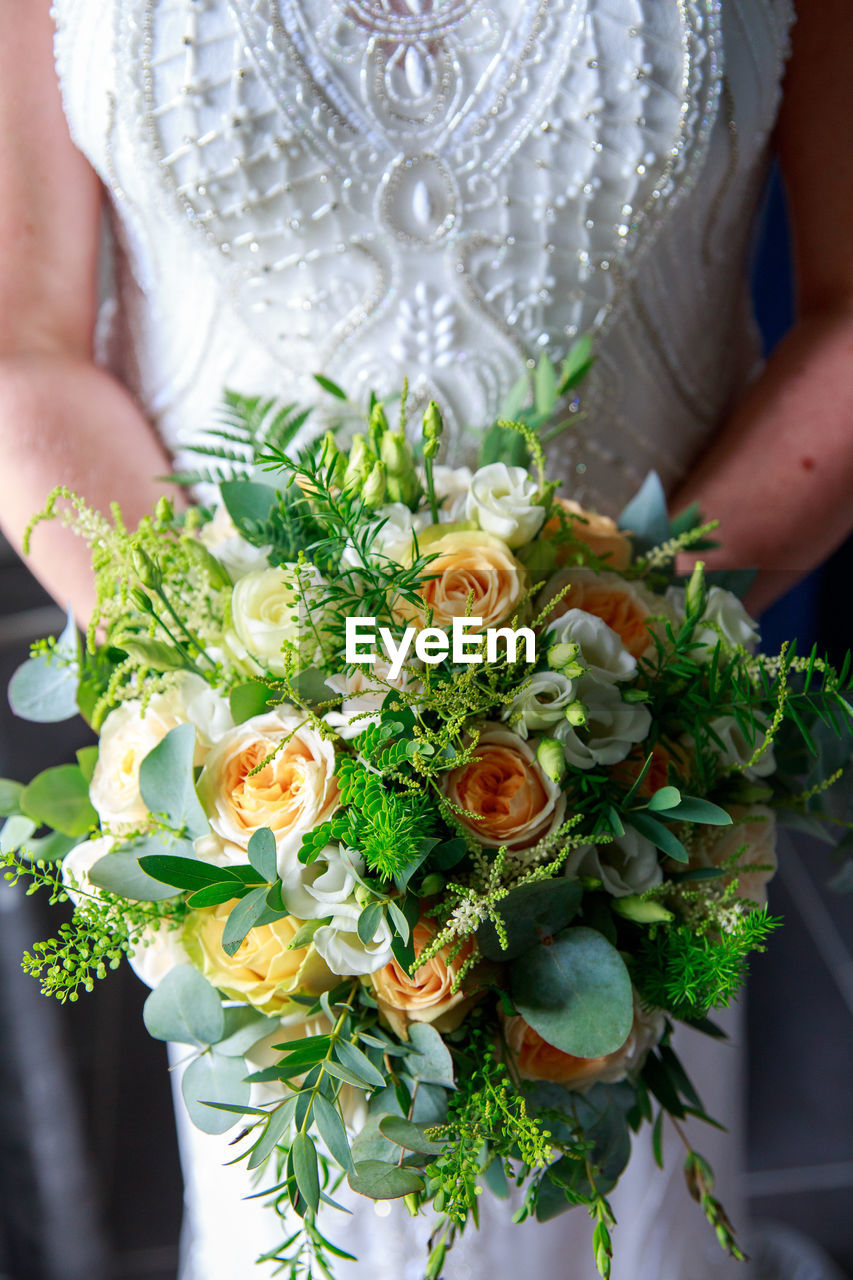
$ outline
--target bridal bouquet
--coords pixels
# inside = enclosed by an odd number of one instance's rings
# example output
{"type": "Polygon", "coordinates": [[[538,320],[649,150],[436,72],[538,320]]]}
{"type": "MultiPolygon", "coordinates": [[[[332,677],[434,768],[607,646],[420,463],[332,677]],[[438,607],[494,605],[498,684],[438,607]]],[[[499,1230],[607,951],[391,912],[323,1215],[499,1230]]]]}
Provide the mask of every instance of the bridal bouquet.
{"type": "Polygon", "coordinates": [[[686,582],[673,574],[677,553],[709,543],[695,511],[671,525],[654,476],[618,522],[580,507],[549,482],[530,414],[489,432],[484,463],[475,472],[436,464],[443,419],[430,404],[417,451],[375,402],[363,431],[348,440],[332,431],[293,458],[286,451],[306,415],[229,394],[226,426],[210,438],[212,469],[182,478],[208,484],[209,502],[179,515],[167,500],[133,532],[61,489],[39,519],[58,514],[91,544],[99,604],[83,646],[71,624],[17,671],[9,695],[18,714],[42,721],[83,712],[100,742],[24,786],[2,781],[6,875],[73,901],[74,917],[23,959],[47,994],[72,1001],[125,956],[151,988],[144,1019],[152,1036],[187,1046],[182,1092],[194,1123],[213,1134],[239,1126],[233,1146],[282,1220],[282,1247],[266,1255],[291,1275],[327,1275],[342,1250],[329,1239],[325,1212],[343,1184],[371,1199],[403,1198],[413,1214],[432,1206],[434,1227],[425,1276],[438,1280],[447,1247],[477,1212],[481,1190],[514,1199],[516,1221],[586,1207],[598,1271],[610,1275],[612,1213],[607,1200],[630,1156],[630,1136],[648,1122],[657,1156],[668,1123],[684,1136],[687,1184],[726,1250],[742,1258],[707,1165],[683,1131],[686,1116],[709,1119],[672,1046],[677,1021],[718,1036],[711,1014],[736,994],[749,952],[761,948],[776,922],[767,915],[764,886],[774,871],[776,819],[847,830],[821,799],[849,761],[847,675],[788,647],[773,658],[756,653],[757,628],[735,595],[697,567],[686,582]]]}

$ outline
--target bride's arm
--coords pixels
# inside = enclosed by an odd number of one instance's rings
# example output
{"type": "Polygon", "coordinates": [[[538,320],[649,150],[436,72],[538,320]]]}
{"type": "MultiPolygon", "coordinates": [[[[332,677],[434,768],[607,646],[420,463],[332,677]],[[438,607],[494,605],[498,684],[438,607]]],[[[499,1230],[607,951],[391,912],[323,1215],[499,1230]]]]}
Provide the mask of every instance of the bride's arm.
{"type": "MultiPolygon", "coordinates": [[[[28,521],[54,485],[65,482],[101,510],[117,499],[130,523],[149,510],[163,488],[152,478],[168,471],[169,463],[151,428],[123,387],[92,363],[102,191],[93,171],[71,142],[61,106],[52,53],[53,30],[47,0],[0,0],[0,311],[0,526],[16,547],[28,521]]],[[[87,620],[93,599],[87,549],[69,532],[51,524],[37,531],[29,565],[59,603],[71,603],[79,620],[87,620]]]]}
{"type": "Polygon", "coordinates": [[[798,321],[791,333],[775,350],[765,370],[672,505],[676,510],[695,499],[709,516],[720,516],[723,548],[705,559],[726,566],[758,566],[761,570],[748,602],[757,612],[825,558],[853,528],[853,151],[848,140],[853,123],[853,7],[848,0],[802,0],[793,34],[793,55],[788,71],[779,130],[780,151],[792,222],[797,282],[798,321]]]}

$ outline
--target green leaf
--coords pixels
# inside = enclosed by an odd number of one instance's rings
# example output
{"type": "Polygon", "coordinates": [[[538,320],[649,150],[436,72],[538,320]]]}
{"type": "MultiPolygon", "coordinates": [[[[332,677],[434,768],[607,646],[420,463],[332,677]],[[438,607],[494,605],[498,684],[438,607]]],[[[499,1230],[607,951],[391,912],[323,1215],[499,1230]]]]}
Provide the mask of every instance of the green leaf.
{"type": "Polygon", "coordinates": [[[229,697],[230,708],[235,725],[241,724],[257,715],[262,714],[269,710],[270,702],[275,701],[278,695],[261,682],[253,682],[236,686],[231,691],[229,697]]]}
{"type": "Polygon", "coordinates": [[[14,672],[8,688],[8,700],[13,713],[23,719],[38,723],[49,723],[67,720],[77,715],[77,690],[80,677],[79,662],[79,642],[73,618],[69,610],[65,628],[57,640],[54,650],[27,660],[14,672]]]}
{"type": "Polygon", "coordinates": [[[585,927],[575,927],[564,930],[545,945],[536,946],[514,961],[510,970],[512,994],[519,1013],[548,1043],[565,1052],[580,1057],[599,1057],[615,1051],[626,1041],[633,1023],[633,1001],[631,983],[626,966],[618,952],[600,933],[585,927]]]}
{"type": "Polygon", "coordinates": [[[188,900],[188,905],[195,909],[221,905],[243,895],[245,890],[236,884],[234,880],[208,885],[195,891],[188,900]]]}
{"type": "Polygon", "coordinates": [[[670,810],[679,804],[681,797],[680,791],[675,786],[665,786],[658,789],[650,798],[647,806],[649,810],[654,811],[670,810]]]}
{"type": "Polygon", "coordinates": [[[426,1023],[412,1023],[409,1028],[409,1042],[416,1051],[406,1058],[406,1069],[413,1078],[425,1084],[434,1084],[449,1088],[455,1088],[453,1061],[451,1054],[441,1037],[434,1027],[426,1023]]]}
{"type": "Polygon", "coordinates": [[[591,336],[583,335],[573,344],[561,366],[558,387],[558,392],[561,396],[574,387],[583,379],[593,363],[593,346],[591,336]]]}
{"type": "Polygon", "coordinates": [[[329,1152],[341,1168],[348,1172],[354,1172],[355,1168],[343,1120],[335,1107],[324,1095],[318,1092],[315,1097],[313,1107],[313,1118],[321,1138],[329,1152]]]}
{"type": "Polygon", "coordinates": [[[577,913],[582,899],[582,889],[578,880],[559,878],[533,882],[515,889],[497,903],[495,908],[505,922],[509,949],[503,950],[495,927],[491,921],[484,922],[477,932],[477,939],[481,950],[487,958],[498,961],[511,960],[544,939],[562,930],[577,913]]]}
{"type": "Polygon", "coordinates": [[[25,814],[39,824],[43,824],[69,837],[82,837],[98,824],[98,816],[89,799],[88,788],[79,766],[67,764],[49,769],[38,775],[25,789],[21,799],[21,807],[25,814]]]}
{"type": "MultiPolygon", "coordinates": [[[[89,873],[91,883],[120,897],[138,901],[162,901],[175,896],[176,888],[147,874],[140,865],[139,860],[144,854],[144,850],[163,845],[163,841],[154,836],[108,853],[93,866],[89,873]]],[[[184,861],[193,861],[192,846],[187,842],[174,842],[188,851],[179,860],[184,861]]]]}
{"type": "Polygon", "coordinates": [[[356,1163],[356,1173],[349,1175],[348,1181],[352,1191],[375,1200],[396,1199],[423,1190],[423,1179],[410,1170],[375,1160],[367,1160],[356,1163]]]}
{"type": "Polygon", "coordinates": [[[91,745],[77,750],[76,757],[85,781],[87,785],[91,782],[97,762],[99,750],[97,745],[91,745]]]}
{"type": "Polygon", "coordinates": [[[315,373],[313,376],[315,380],[321,388],[336,398],[345,401],[347,400],[347,394],[338,385],[328,378],[323,375],[315,373]]]}
{"type": "Polygon", "coordinates": [[[265,884],[249,892],[231,911],[225,924],[220,944],[227,955],[234,956],[239,949],[249,932],[258,922],[267,909],[266,900],[268,886],[265,884]]]}
{"type": "Polygon", "coordinates": [[[234,524],[240,532],[245,532],[248,526],[264,525],[269,521],[272,511],[278,500],[276,489],[267,484],[243,479],[235,479],[222,482],[220,486],[220,496],[234,524]]]}
{"type": "Polygon", "coordinates": [[[27,855],[35,861],[55,862],[62,861],[67,854],[77,845],[78,841],[76,837],[68,837],[59,832],[51,832],[44,836],[34,839],[28,839],[26,845],[27,855]]]}
{"type": "Polygon", "coordinates": [[[397,1145],[413,1152],[435,1155],[441,1154],[444,1149],[444,1144],[428,1138],[425,1133],[426,1126],[419,1126],[404,1118],[391,1115],[381,1120],[379,1128],[382,1134],[397,1145]]]}
{"type": "Polygon", "coordinates": [[[207,834],[209,829],[208,822],[195,791],[193,769],[196,731],[194,725],[187,723],[174,727],[148,754],[140,765],[139,782],[142,799],[151,813],[164,814],[173,828],[180,830],[186,828],[192,838],[207,834]]]}
{"type": "Polygon", "coordinates": [[[290,1161],[294,1176],[301,1196],[315,1213],[319,1208],[320,1194],[317,1154],[313,1140],[306,1132],[301,1131],[296,1134],[290,1149],[290,1161]]]}
{"type": "Polygon", "coordinates": [[[384,1077],[364,1053],[353,1044],[348,1041],[339,1039],[335,1042],[334,1053],[339,1063],[361,1078],[365,1086],[371,1088],[383,1088],[386,1082],[384,1077]]]}
{"type": "Polygon", "coordinates": [[[23,815],[14,814],[6,819],[0,832],[0,853],[5,854],[15,852],[28,842],[36,829],[36,823],[31,819],[23,815]]]}
{"type": "Polygon", "coordinates": [[[236,1106],[250,1102],[251,1086],[245,1081],[246,1071],[245,1064],[241,1058],[223,1056],[214,1049],[195,1058],[185,1069],[181,1083],[182,1092],[190,1118],[195,1126],[207,1134],[222,1134],[238,1123],[239,1116],[231,1112],[205,1105],[207,1103],[226,1103],[236,1106]]]}
{"type": "Polygon", "coordinates": [[[661,481],[656,472],[650,471],[638,492],[623,510],[618,519],[619,527],[632,533],[635,544],[640,550],[645,550],[665,542],[669,535],[669,524],[666,497],[661,481]]]}
{"type": "Polygon", "coordinates": [[[24,785],[11,779],[0,778],[0,816],[10,816],[20,813],[20,801],[24,791],[24,785]]]}
{"type": "Polygon", "coordinates": [[[268,884],[273,882],[277,879],[276,850],[275,838],[270,828],[264,827],[256,830],[252,835],[248,843],[248,856],[250,864],[268,884]]]}
{"type": "Polygon", "coordinates": [[[247,1005],[224,1009],[224,1023],[222,1039],[217,1042],[216,1047],[217,1053],[226,1056],[242,1056],[259,1041],[279,1030],[280,1024],[279,1019],[266,1017],[247,1005]]]}
{"type": "MultiPolygon", "coordinates": [[[[354,1139],[351,1150],[353,1161],[357,1164],[367,1160],[372,1160],[388,1163],[395,1162],[399,1154],[392,1142],[385,1138],[380,1129],[381,1122],[387,1118],[388,1113],[383,1110],[368,1117],[362,1129],[354,1139]]],[[[384,1092],[392,1093],[391,1089],[384,1092]]]]}
{"type": "Polygon", "coordinates": [[[709,801],[697,797],[683,796],[680,803],[669,810],[666,818],[722,826],[733,824],[729,813],[723,808],[709,801]]]}
{"type": "Polygon", "coordinates": [[[393,927],[405,947],[409,943],[411,935],[411,931],[409,923],[405,915],[395,901],[391,900],[388,903],[388,909],[393,927]]]}
{"type": "Polygon", "coordinates": [[[178,965],[170,970],[148,997],[143,1008],[143,1018],[146,1029],[154,1039],[205,1046],[215,1044],[222,1039],[225,1025],[224,1013],[218,993],[202,974],[190,965],[178,965]]]}
{"type": "Polygon", "coordinates": [[[557,376],[553,364],[547,354],[542,354],[535,371],[534,378],[535,406],[537,414],[547,419],[552,415],[558,398],[557,387],[557,376]]]}
{"type": "Polygon", "coordinates": [[[348,1067],[330,1058],[324,1065],[324,1069],[327,1074],[348,1084],[359,1090],[364,1090],[368,1087],[360,1074],[352,1070],[348,1067]]]}
{"type": "Polygon", "coordinates": [[[294,1095],[287,1098],[271,1115],[269,1122],[260,1138],[253,1148],[247,1162],[249,1169],[255,1169],[264,1164],[283,1137],[287,1134],[293,1119],[298,1098],[294,1095]]]}
{"type": "Polygon", "coordinates": [[[244,882],[228,868],[206,863],[194,858],[155,854],[140,856],[139,861],[142,868],[151,878],[183,890],[197,890],[209,885],[227,883],[235,885],[233,896],[237,896],[244,882]]]}
{"type": "Polygon", "coordinates": [[[626,822],[663,852],[677,861],[685,863],[689,861],[689,856],[683,844],[665,824],[643,811],[633,810],[626,814],[626,822]]]}
{"type": "Polygon", "coordinates": [[[357,924],[357,931],[359,939],[366,946],[372,941],[383,917],[384,909],[382,902],[375,901],[368,904],[360,914],[357,924]]]}

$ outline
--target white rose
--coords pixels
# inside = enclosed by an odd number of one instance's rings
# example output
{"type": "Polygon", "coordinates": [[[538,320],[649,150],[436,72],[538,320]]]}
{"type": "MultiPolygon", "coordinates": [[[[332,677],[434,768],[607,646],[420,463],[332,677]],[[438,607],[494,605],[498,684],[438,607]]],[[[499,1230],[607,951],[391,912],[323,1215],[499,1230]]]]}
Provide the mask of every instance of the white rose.
{"type": "Polygon", "coordinates": [[[289,914],[305,921],[328,917],[343,904],[351,902],[357,882],[355,872],[362,874],[365,862],[357,852],[349,851],[347,861],[338,846],[328,845],[313,863],[306,865],[297,862],[292,866],[283,880],[283,894],[289,914]]]}
{"type": "Polygon", "coordinates": [[[616,897],[642,893],[660,883],[663,877],[657,850],[652,843],[630,828],[610,843],[599,845],[585,845],[572,851],[565,865],[565,874],[571,876],[589,876],[599,879],[607,892],[616,897]]]}
{"type": "Polygon", "coordinates": [[[238,644],[228,637],[237,660],[245,660],[243,652],[257,663],[259,669],[280,676],[285,672],[284,646],[295,646],[306,661],[310,661],[316,652],[317,603],[322,580],[316,568],[310,565],[286,565],[280,568],[268,568],[249,572],[237,582],[232,592],[231,605],[233,628],[238,644]]]}
{"type": "MultiPolygon", "coordinates": [[[[700,623],[695,627],[693,639],[709,651],[709,658],[720,639],[731,648],[742,646],[752,653],[760,637],[757,624],[748,613],[739,599],[733,593],[713,585],[708,591],[706,605],[702,618],[712,625],[704,626],[700,623]]],[[[682,587],[669,587],[665,597],[681,622],[686,613],[686,589],[682,587]]]]}
{"type": "Polygon", "coordinates": [[[445,523],[465,520],[465,509],[473,477],[470,468],[466,467],[455,468],[439,464],[433,466],[433,480],[436,497],[440,508],[440,522],[445,523]]]}
{"type": "Polygon", "coordinates": [[[555,643],[576,643],[579,648],[578,662],[586,669],[586,674],[598,682],[610,683],[631,679],[637,671],[637,661],[627,649],[618,634],[599,617],[580,609],[569,608],[548,631],[546,639],[549,646],[555,643]]]}
{"type": "Polygon", "coordinates": [[[139,941],[128,955],[130,966],[143,983],[152,989],[156,988],[170,970],[178,965],[192,963],[182,943],[182,929],[170,927],[169,923],[164,921],[155,926],[148,926],[139,941]]]}
{"type": "Polygon", "coordinates": [[[524,468],[497,462],[480,468],[473,476],[466,503],[466,515],[469,520],[476,520],[480,529],[499,537],[512,548],[523,546],[534,538],[544,522],[545,510],[537,501],[539,491],[536,482],[524,468]]]}
{"type": "Polygon", "coordinates": [[[114,842],[111,836],[100,836],[77,845],[63,859],[61,867],[61,875],[68,897],[76,908],[85,893],[100,898],[101,890],[91,884],[88,874],[92,867],[112,850],[114,842]]]}
{"type": "Polygon", "coordinates": [[[564,675],[548,671],[535,673],[511,702],[503,710],[502,719],[510,722],[516,733],[523,738],[527,738],[530,731],[546,729],[561,721],[565,707],[575,700],[575,682],[564,675]]]}
{"type": "Polygon", "coordinates": [[[554,727],[553,735],[562,743],[568,763],[578,768],[589,769],[598,764],[613,764],[627,757],[632,745],[646,738],[651,726],[651,714],[643,704],[624,702],[617,688],[611,684],[597,684],[584,675],[578,683],[578,697],[586,710],[587,722],[583,727],[575,728],[565,720],[554,727]]]}
{"type": "Polygon", "coordinates": [[[357,926],[362,909],[355,901],[336,906],[331,922],[317,930],[313,938],[315,948],[332,972],[340,976],[358,976],[376,972],[390,962],[393,958],[391,929],[383,915],[370,942],[365,945],[358,935],[357,926]]]}
{"type": "Polygon", "coordinates": [[[394,680],[389,677],[390,662],[377,654],[375,662],[371,665],[361,665],[346,674],[336,674],[326,678],[326,684],[335,693],[343,695],[343,700],[339,708],[327,713],[323,718],[344,740],[349,740],[363,731],[371,721],[376,719],[389,692],[393,689],[401,691],[416,689],[420,683],[404,668],[394,680]]]}
{"type": "MultiPolygon", "coordinates": [[[[748,738],[734,717],[729,715],[715,718],[709,722],[708,728],[724,743],[722,749],[711,740],[710,746],[717,754],[724,769],[729,770],[744,766],[752,757],[758,747],[766,741],[765,725],[756,717],[758,731],[753,738],[748,738]]],[[[766,777],[775,772],[776,766],[774,751],[771,743],[755,763],[744,771],[745,776],[752,779],[766,777]]]]}
{"type": "Polygon", "coordinates": [[[295,861],[303,835],[331,817],[340,804],[335,775],[335,749],[294,707],[284,704],[271,712],[256,716],[231,730],[211,750],[199,780],[198,791],[213,830],[222,840],[246,850],[252,834],[261,827],[271,827],[276,839],[279,873],[283,878],[295,861]],[[252,771],[271,756],[268,763],[256,773],[252,771]]]}
{"type": "Polygon", "coordinates": [[[151,698],[143,710],[142,701],[134,699],[125,702],[108,714],[101,729],[98,758],[89,790],[91,800],[103,824],[118,832],[132,831],[145,824],[149,814],[139,790],[139,768],[144,759],[163,739],[170,730],[184,723],[193,723],[197,729],[194,762],[197,766],[203,763],[212,744],[234,724],[228,703],[199,676],[184,673],[175,686],[151,698]]]}
{"type": "Polygon", "coordinates": [[[218,505],[211,521],[201,527],[198,534],[199,540],[215,557],[222,564],[234,584],[249,572],[266,567],[271,546],[257,547],[246,541],[239,533],[224,505],[218,505]]]}

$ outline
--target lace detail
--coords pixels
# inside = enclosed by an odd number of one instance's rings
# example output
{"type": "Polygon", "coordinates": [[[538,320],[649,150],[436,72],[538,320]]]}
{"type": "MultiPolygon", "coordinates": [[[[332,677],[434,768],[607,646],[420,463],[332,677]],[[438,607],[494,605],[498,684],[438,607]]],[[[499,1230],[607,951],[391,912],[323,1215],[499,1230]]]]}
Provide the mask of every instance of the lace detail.
{"type": "MultiPolygon", "coordinates": [[[[470,459],[479,429],[497,413],[520,368],[544,350],[559,361],[578,332],[596,332],[600,359],[571,430],[555,448],[555,464],[580,494],[613,509],[655,464],[671,485],[684,473],[751,361],[725,359],[726,325],[687,349],[684,331],[696,336],[697,298],[739,316],[743,256],[766,136],[774,115],[788,9],[769,0],[246,0],[110,0],[114,39],[103,73],[84,91],[76,60],[84,30],[104,47],[104,6],[92,0],[60,0],[58,59],[74,134],[111,186],[131,270],[115,313],[127,324],[111,354],[175,448],[202,430],[223,382],[314,399],[311,371],[329,371],[355,394],[394,395],[408,373],[416,399],[439,398],[450,410],[450,460],[470,459]],[[652,367],[656,379],[641,404],[631,390],[652,367]]],[[[751,351],[742,321],[737,346],[751,351]]]]}

